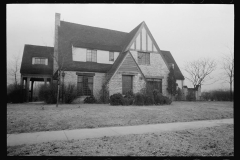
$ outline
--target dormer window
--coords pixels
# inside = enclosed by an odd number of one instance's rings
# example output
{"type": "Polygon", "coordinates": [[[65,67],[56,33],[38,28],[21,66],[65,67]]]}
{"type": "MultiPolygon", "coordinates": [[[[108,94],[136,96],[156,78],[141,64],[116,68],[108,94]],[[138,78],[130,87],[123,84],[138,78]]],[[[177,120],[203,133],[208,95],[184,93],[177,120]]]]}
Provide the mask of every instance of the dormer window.
{"type": "Polygon", "coordinates": [[[86,61],[89,62],[97,62],[97,50],[88,50],[90,49],[87,50],[86,61]]]}
{"type": "Polygon", "coordinates": [[[32,63],[33,65],[36,64],[48,65],[48,58],[40,57],[33,57],[32,59],[32,63]]]}
{"type": "Polygon", "coordinates": [[[114,52],[109,52],[109,61],[114,61],[114,52]]]}

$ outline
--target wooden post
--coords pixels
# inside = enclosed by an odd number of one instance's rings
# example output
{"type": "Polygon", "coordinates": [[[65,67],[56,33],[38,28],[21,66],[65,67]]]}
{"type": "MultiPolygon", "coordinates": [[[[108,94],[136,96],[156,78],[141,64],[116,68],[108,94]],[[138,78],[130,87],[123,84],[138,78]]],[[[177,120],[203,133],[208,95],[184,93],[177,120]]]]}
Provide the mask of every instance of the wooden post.
{"type": "Polygon", "coordinates": [[[44,84],[46,87],[47,78],[44,78],[44,84]]]}
{"type": "Polygon", "coordinates": [[[22,87],[23,85],[23,77],[21,75],[20,84],[22,87]]]}
{"type": "Polygon", "coordinates": [[[29,85],[30,77],[27,77],[26,88],[26,99],[27,97],[26,102],[29,102],[29,85]]]}
{"type": "Polygon", "coordinates": [[[33,100],[33,87],[34,81],[32,79],[31,83],[32,81],[31,86],[31,103],[33,100]]]}

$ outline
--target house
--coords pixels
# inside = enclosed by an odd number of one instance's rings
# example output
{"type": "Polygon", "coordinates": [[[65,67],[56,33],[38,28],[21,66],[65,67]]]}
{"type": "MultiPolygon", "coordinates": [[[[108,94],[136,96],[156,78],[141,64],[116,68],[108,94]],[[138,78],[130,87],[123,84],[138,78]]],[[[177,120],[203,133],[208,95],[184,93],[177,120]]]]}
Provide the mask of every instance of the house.
{"type": "MultiPolygon", "coordinates": [[[[144,21],[128,33],[112,30],[72,23],[60,20],[60,13],[55,13],[55,24],[54,47],[46,47],[47,48],[51,48],[52,52],[48,55],[54,55],[49,57],[44,54],[40,56],[36,53],[39,51],[33,51],[33,53],[25,52],[30,45],[25,45],[23,57],[22,67],[27,66],[30,68],[39,66],[44,71],[44,67],[48,66],[51,67],[50,63],[53,62],[52,74],[50,78],[45,76],[41,73],[36,72],[27,77],[25,71],[21,69],[22,81],[26,80],[27,87],[31,78],[34,82],[34,77],[36,74],[41,77],[40,73],[44,76],[40,79],[50,82],[54,80],[57,74],[61,72],[61,82],[65,84],[71,83],[76,85],[78,90],[79,96],[88,96],[93,94],[96,97],[100,97],[99,93],[103,84],[107,84],[109,91],[109,95],[116,93],[120,93],[124,94],[131,89],[135,93],[139,92],[148,83],[152,85],[164,95],[169,96],[167,90],[167,79],[170,67],[174,67],[174,71],[179,87],[182,89],[184,78],[177,64],[169,51],[164,51],[160,49],[149,29],[144,21]]],[[[35,46],[35,49],[44,48],[39,46],[35,46]]],[[[45,69],[44,75],[48,71],[45,69]]]]}

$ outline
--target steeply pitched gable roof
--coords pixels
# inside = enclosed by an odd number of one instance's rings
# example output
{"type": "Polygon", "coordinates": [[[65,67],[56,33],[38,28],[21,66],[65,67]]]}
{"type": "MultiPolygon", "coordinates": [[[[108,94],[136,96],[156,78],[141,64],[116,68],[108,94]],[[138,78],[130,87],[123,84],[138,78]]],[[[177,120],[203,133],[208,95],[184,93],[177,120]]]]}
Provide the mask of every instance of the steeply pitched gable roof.
{"type": "Polygon", "coordinates": [[[142,25],[144,22],[141,23],[130,32],[129,31],[127,38],[126,36],[125,42],[122,49],[124,50],[122,51],[128,50],[128,48],[127,48],[130,44],[130,43],[133,39],[135,35],[136,35],[139,30],[139,29],[142,25]]]}
{"type": "Polygon", "coordinates": [[[111,69],[107,72],[107,82],[109,82],[109,81],[113,76],[114,74],[118,69],[124,60],[127,54],[129,53],[133,61],[133,63],[135,63],[138,69],[142,75],[145,80],[146,80],[145,77],[140,68],[133,57],[130,51],[128,51],[130,50],[126,51],[120,54],[113,65],[112,65],[111,69]]]}
{"type": "Polygon", "coordinates": [[[174,65],[174,70],[175,78],[179,80],[184,80],[184,77],[181,72],[178,66],[171,53],[169,52],[171,51],[165,51],[161,50],[161,51],[165,58],[168,63],[173,63],[174,65]]]}
{"type": "Polygon", "coordinates": [[[24,51],[23,53],[21,66],[20,71],[21,74],[39,74],[52,75],[53,71],[53,60],[52,56],[53,52],[53,47],[39,46],[26,44],[24,47],[24,51]],[[48,58],[48,65],[44,65],[38,64],[32,65],[32,57],[44,57],[48,58]]]}

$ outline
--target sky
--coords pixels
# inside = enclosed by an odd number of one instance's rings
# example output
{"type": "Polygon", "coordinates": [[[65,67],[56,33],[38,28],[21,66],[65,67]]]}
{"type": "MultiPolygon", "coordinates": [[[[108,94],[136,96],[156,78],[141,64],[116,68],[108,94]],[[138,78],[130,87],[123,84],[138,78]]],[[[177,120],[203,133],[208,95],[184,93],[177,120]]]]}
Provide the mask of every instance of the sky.
{"type": "MultiPolygon", "coordinates": [[[[221,61],[222,56],[229,53],[228,47],[234,48],[234,5],[224,4],[7,4],[7,67],[8,71],[12,66],[12,62],[16,56],[20,57],[19,62],[21,63],[23,53],[24,45],[27,44],[47,46],[53,46],[54,27],[55,19],[55,13],[61,13],[61,20],[91,26],[126,32],[129,32],[144,20],[161,50],[166,50],[171,52],[180,69],[184,76],[188,76],[183,67],[188,62],[204,58],[210,58],[215,60],[218,65],[216,71],[211,74],[217,81],[211,85],[212,81],[207,84],[202,86],[202,91],[229,88],[227,83],[222,83],[221,78],[222,78],[221,61]]],[[[186,78],[184,84],[190,88],[192,85],[186,78]]],[[[12,82],[13,78],[8,75],[7,80],[8,84],[12,82]]]]}

